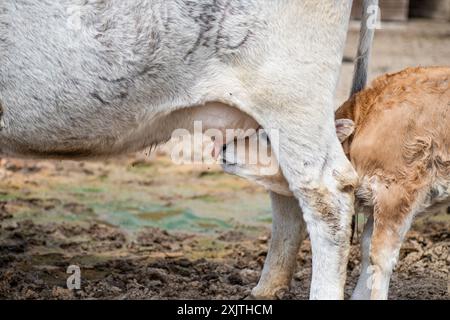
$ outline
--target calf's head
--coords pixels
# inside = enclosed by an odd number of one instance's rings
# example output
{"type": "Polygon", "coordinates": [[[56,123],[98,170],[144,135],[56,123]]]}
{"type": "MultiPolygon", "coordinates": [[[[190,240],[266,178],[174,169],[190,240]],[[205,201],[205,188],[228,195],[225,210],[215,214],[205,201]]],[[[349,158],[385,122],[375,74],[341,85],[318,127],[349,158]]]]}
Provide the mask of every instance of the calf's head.
{"type": "MultiPolygon", "coordinates": [[[[221,165],[225,172],[239,176],[263,186],[268,190],[286,196],[292,195],[287,182],[279,166],[274,150],[272,150],[270,142],[266,134],[262,132],[257,133],[242,140],[235,140],[224,146],[221,155],[221,165]]],[[[346,153],[348,153],[349,147],[349,137],[353,134],[355,126],[353,120],[346,118],[342,118],[335,121],[337,135],[342,144],[346,153]]]]}

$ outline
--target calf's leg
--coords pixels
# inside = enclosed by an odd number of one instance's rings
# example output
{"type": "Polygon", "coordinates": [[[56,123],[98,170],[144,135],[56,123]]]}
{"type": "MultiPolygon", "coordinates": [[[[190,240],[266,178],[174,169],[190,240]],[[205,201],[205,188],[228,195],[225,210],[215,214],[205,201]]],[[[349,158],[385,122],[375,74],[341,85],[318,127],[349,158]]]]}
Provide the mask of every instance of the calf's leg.
{"type": "Polygon", "coordinates": [[[367,282],[368,287],[371,293],[370,300],[386,300],[388,296],[389,285],[392,272],[398,260],[400,249],[405,236],[411,225],[415,213],[411,195],[404,193],[401,186],[392,185],[387,188],[381,189],[382,191],[377,195],[377,199],[374,208],[374,221],[373,232],[370,247],[370,261],[369,272],[370,276],[367,282]]]}
{"type": "Polygon", "coordinates": [[[361,272],[355,289],[351,298],[354,300],[370,300],[371,291],[368,285],[368,282],[370,278],[370,248],[373,230],[373,226],[374,222],[373,215],[370,215],[368,220],[365,225],[361,240],[361,272]]]}

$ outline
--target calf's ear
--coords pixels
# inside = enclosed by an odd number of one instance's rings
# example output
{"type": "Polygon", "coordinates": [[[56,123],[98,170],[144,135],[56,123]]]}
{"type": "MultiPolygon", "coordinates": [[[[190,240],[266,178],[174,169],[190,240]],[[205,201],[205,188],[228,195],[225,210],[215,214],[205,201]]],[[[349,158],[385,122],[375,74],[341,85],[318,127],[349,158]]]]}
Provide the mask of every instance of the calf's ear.
{"type": "Polygon", "coordinates": [[[355,130],[355,126],[353,121],[349,119],[338,119],[334,121],[336,122],[335,123],[337,135],[341,143],[345,141],[354,131],[355,130]]]}

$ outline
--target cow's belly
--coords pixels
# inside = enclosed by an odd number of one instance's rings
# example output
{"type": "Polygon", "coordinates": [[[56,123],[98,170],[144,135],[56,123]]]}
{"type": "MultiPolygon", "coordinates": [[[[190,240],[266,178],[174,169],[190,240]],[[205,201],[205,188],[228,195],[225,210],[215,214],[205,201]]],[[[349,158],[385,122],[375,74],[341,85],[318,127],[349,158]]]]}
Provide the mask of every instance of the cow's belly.
{"type": "Polygon", "coordinates": [[[226,104],[215,102],[211,102],[201,106],[178,108],[174,111],[167,113],[141,112],[132,114],[125,119],[118,119],[118,121],[106,121],[102,124],[102,117],[93,115],[94,119],[86,119],[88,126],[84,124],[79,127],[74,126],[73,121],[65,125],[63,118],[59,118],[60,122],[56,127],[48,124],[40,126],[38,121],[31,116],[16,127],[11,124],[18,123],[9,121],[7,112],[1,117],[0,144],[0,156],[72,159],[81,159],[99,157],[106,157],[136,151],[168,141],[176,131],[181,129],[186,132],[208,133],[216,138],[220,135],[224,140],[219,140],[221,144],[226,144],[237,135],[240,137],[253,134],[259,127],[258,123],[252,118],[243,112],[226,104]]]}
{"type": "MultiPolygon", "coordinates": [[[[256,125],[223,106],[212,106],[194,114],[189,111],[173,111],[210,100],[205,98],[210,92],[232,90],[223,85],[238,86],[226,63],[231,55],[236,58],[241,47],[234,44],[249,45],[254,42],[248,29],[253,27],[248,14],[253,11],[242,6],[228,20],[220,14],[229,7],[216,4],[211,9],[217,16],[210,35],[201,33],[205,38],[200,47],[196,32],[185,32],[198,27],[192,20],[183,18],[184,7],[176,1],[164,1],[160,8],[157,2],[133,2],[113,1],[107,5],[101,2],[83,4],[78,9],[87,14],[76,29],[70,22],[73,1],[32,3],[26,1],[6,2],[0,4],[0,25],[5,25],[0,31],[0,103],[2,107],[0,135],[0,154],[19,156],[73,158],[81,158],[112,155],[141,149],[168,139],[173,130],[190,126],[195,117],[204,122],[204,128],[252,127],[256,125]],[[159,10],[170,12],[174,17],[164,25],[164,16],[158,17],[159,10]],[[246,27],[236,28],[246,21],[246,27]],[[219,26],[219,21],[227,24],[219,26]]],[[[211,7],[193,2],[188,5],[201,16],[204,10],[209,11],[211,7]]],[[[213,95],[212,100],[223,98],[228,92],[213,95]]]]}

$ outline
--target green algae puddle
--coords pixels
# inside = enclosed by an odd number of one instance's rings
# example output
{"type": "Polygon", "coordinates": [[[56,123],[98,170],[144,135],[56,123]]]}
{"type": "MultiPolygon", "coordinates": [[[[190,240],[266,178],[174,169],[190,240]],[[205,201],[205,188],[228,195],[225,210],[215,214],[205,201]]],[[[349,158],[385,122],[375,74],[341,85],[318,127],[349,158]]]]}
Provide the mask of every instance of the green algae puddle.
{"type": "Polygon", "coordinates": [[[147,204],[136,207],[132,207],[127,203],[115,202],[93,205],[94,210],[101,219],[109,223],[120,227],[128,231],[136,231],[143,227],[156,227],[168,230],[199,232],[203,233],[223,229],[223,230],[232,228],[232,225],[224,220],[212,217],[200,217],[194,213],[189,209],[166,207],[156,204],[147,204]]]}
{"type": "MultiPolygon", "coordinates": [[[[234,229],[238,229],[247,233],[259,233],[262,228],[269,228],[271,221],[271,213],[269,199],[266,192],[239,178],[225,174],[217,170],[201,170],[173,165],[166,160],[140,163],[134,166],[118,162],[84,163],[81,170],[73,164],[62,162],[57,170],[50,168],[34,174],[15,173],[0,181],[0,202],[13,217],[10,222],[30,220],[36,223],[85,223],[94,221],[116,226],[133,234],[144,227],[156,227],[168,230],[209,234],[234,229]]],[[[450,215],[442,214],[432,218],[443,223],[449,223],[450,215]]],[[[417,219],[418,225],[422,221],[417,219]]]]}
{"type": "Polygon", "coordinates": [[[246,232],[256,232],[263,227],[267,227],[271,220],[269,199],[265,191],[255,187],[239,178],[215,171],[196,172],[189,169],[183,170],[176,166],[168,166],[166,162],[156,162],[148,164],[142,164],[133,167],[112,162],[101,166],[101,170],[87,162],[83,168],[89,169],[90,174],[84,174],[62,164],[63,169],[56,172],[33,174],[33,183],[29,183],[30,176],[16,174],[12,176],[10,181],[0,181],[0,201],[6,202],[16,221],[31,219],[36,223],[83,223],[93,221],[116,226],[129,232],[134,233],[145,227],[157,227],[166,230],[209,234],[232,229],[240,229],[246,232]]]}

